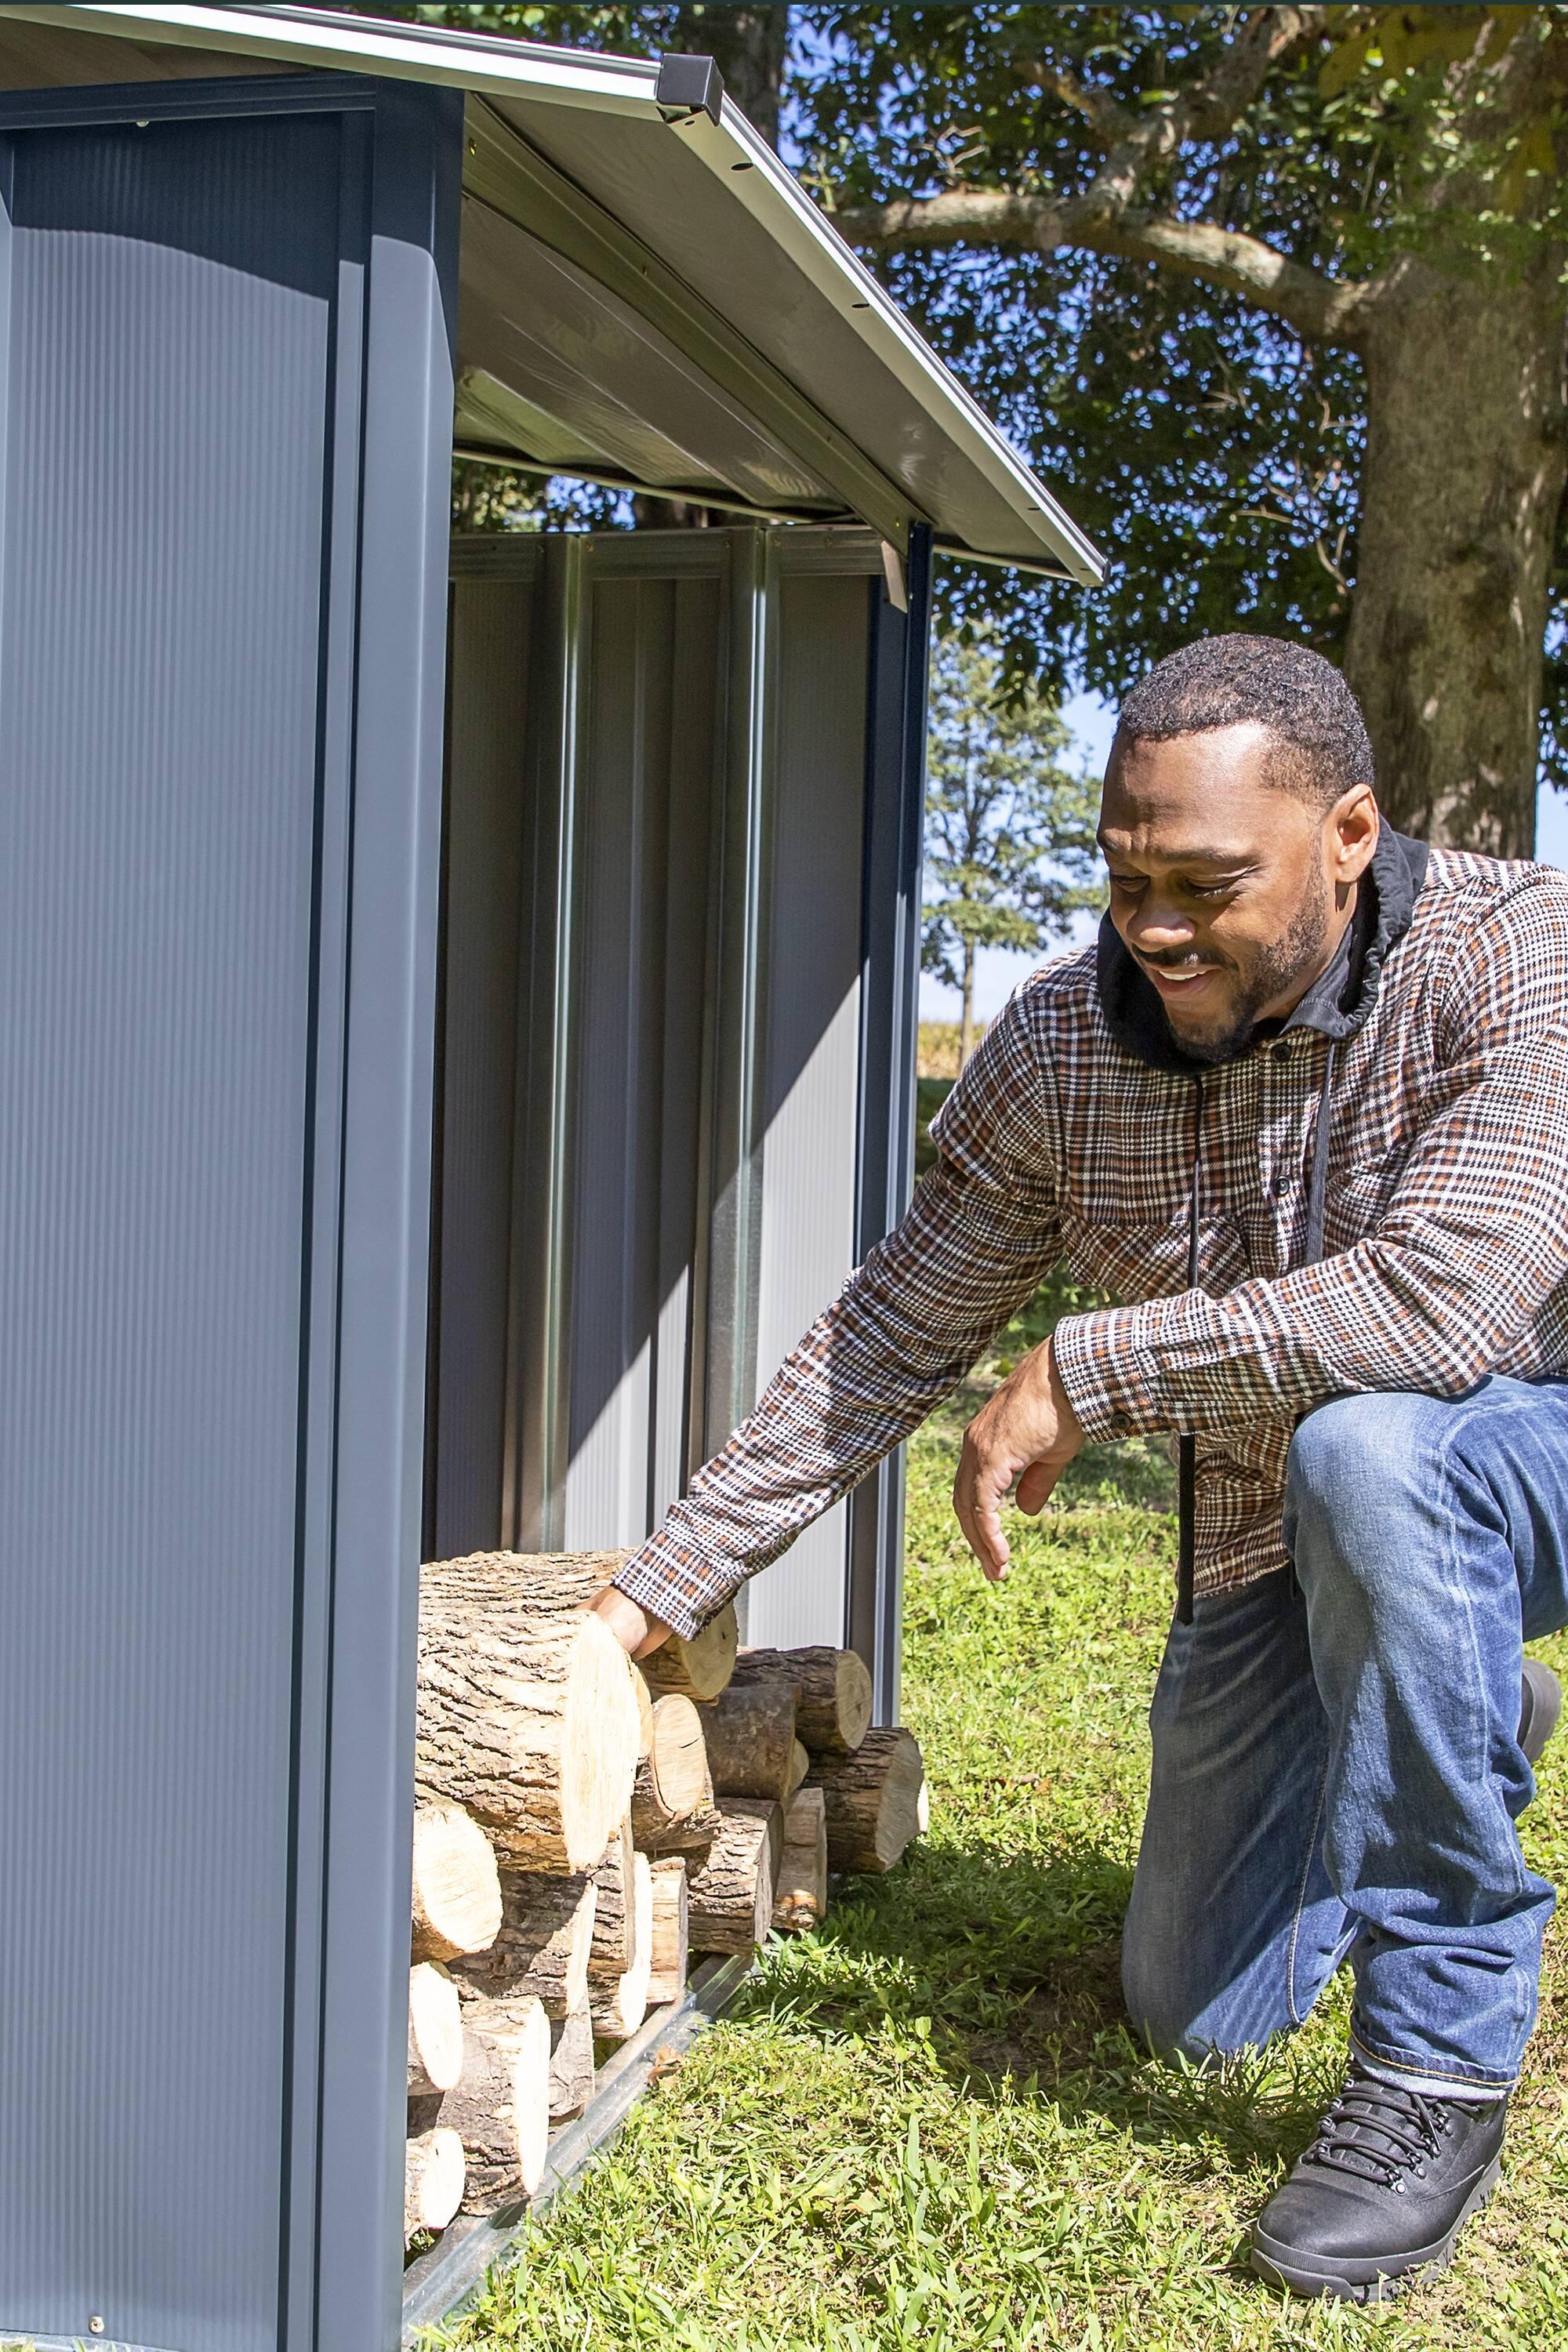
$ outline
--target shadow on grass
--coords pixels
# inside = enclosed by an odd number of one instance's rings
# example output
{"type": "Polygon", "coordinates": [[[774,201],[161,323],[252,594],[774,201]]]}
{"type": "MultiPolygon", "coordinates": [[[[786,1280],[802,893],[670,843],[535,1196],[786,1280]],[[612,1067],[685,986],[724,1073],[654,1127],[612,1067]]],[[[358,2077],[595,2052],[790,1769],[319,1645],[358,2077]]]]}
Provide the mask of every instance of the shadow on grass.
{"type": "Polygon", "coordinates": [[[820,1932],[773,1949],[767,1972],[731,2014],[762,2016],[834,2039],[890,2033],[919,2039],[960,2096],[981,2103],[1047,2099],[1067,2125],[1099,2116],[1142,2143],[1183,2144],[1243,2162],[1304,2146],[1343,2064],[1339,2037],[1295,2039],[1200,2066],[1157,2059],[1133,2033],[1120,1983],[1121,1931],[1132,1874],[1125,1864],[1089,1843],[1004,1859],[992,1851],[923,1846],[886,1879],[847,1882],[820,1932]]]}

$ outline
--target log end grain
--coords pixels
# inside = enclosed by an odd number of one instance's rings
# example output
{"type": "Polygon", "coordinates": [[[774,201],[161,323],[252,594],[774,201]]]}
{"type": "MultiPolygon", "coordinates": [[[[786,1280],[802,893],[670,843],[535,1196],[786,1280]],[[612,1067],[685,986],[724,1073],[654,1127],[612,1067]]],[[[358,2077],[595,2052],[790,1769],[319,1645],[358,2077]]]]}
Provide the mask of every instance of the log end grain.
{"type": "Polygon", "coordinates": [[[413,1859],[413,1957],[416,1961],[444,1960],[487,1948],[494,1941],[501,1922],[501,1898],[495,1853],[480,1825],[458,1804],[437,1803],[418,1806],[415,1817],[413,1859]]]}
{"type": "Polygon", "coordinates": [[[460,2080],[463,2062],[463,2032],[458,1987],[440,1965],[425,1961],[410,1970],[407,2050],[407,2093],[412,2096],[449,2090],[460,2080]]]}
{"type": "Polygon", "coordinates": [[[733,1674],[738,1649],[738,1625],[733,1603],[727,1603],[690,1639],[674,1635],[640,1662],[649,1685],[656,1694],[676,1692],[700,1702],[713,1700],[726,1688],[733,1674]]]}
{"type": "Polygon", "coordinates": [[[463,2142],[456,2130],[446,2126],[438,2126],[407,2140],[405,2153],[405,2243],[422,2232],[443,2231],[458,2213],[464,2196],[466,2169],[463,2142]]]}

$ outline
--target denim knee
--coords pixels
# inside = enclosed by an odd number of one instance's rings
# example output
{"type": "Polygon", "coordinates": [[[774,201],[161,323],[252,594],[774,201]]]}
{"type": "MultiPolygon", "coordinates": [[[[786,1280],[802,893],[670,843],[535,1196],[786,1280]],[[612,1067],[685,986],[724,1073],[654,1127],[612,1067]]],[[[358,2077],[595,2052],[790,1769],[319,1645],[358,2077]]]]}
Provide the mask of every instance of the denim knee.
{"type": "Polygon", "coordinates": [[[1430,1479],[1436,1469],[1432,1398],[1412,1391],[1374,1391],[1338,1397],[1313,1410],[1299,1424],[1290,1442],[1288,1463],[1288,1505],[1300,1511],[1304,1506],[1386,1500],[1394,1505],[1414,1480],[1430,1479]]]}

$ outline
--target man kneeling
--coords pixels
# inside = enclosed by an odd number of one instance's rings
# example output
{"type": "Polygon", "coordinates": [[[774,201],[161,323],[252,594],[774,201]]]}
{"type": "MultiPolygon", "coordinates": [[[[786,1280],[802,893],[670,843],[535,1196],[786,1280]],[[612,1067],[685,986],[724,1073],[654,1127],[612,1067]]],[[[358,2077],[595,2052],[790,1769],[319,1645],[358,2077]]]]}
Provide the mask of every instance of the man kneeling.
{"type": "Polygon", "coordinates": [[[1034,1513],[1084,1441],[1172,1432],[1181,1440],[1182,1532],[1176,1612],[1152,1703],[1152,1786],[1125,1933],[1123,1977],[1131,2014],[1157,2047],[1197,2058],[1261,2042],[1301,2021],[1346,1956],[1356,1979],[1348,2074],[1313,2143],[1254,2226],[1254,2263],[1303,2294],[1375,2298],[1440,2261],[1496,2179],[1508,2099],[1531,2026],[1552,1889],[1525,1867],[1515,1830],[1561,1694],[1521,1644],[1568,1622],[1568,880],[1552,869],[1426,848],[1380,825],[1362,714],[1332,667],[1290,644],[1237,635],[1194,644],[1153,668],[1121,711],[1100,813],[1111,902],[1096,947],[1037,971],[996,1020],[932,1127],[939,1157],[910,1210],[789,1357],[760,1403],[598,1603],[633,1650],[693,1630],[947,1395],[1056,1262],[1129,1304],[1068,1318],[1001,1386],[967,1431],[954,1507],[988,1576],[1006,1574],[1004,1497],[1034,1513]]]}

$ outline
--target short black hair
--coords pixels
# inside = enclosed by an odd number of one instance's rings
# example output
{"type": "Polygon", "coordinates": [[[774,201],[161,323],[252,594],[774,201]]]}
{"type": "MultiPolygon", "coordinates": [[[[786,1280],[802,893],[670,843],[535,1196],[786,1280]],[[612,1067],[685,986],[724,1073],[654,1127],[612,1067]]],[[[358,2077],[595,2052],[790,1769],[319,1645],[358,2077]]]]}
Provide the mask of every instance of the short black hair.
{"type": "Polygon", "coordinates": [[[1325,810],[1354,785],[1371,785],[1375,780],[1372,747],[1360,705],[1341,674],[1329,661],[1302,645],[1259,635],[1236,633],[1197,640],[1161,660],[1129,693],[1118,712],[1118,736],[1130,740],[1163,740],[1250,721],[1265,726],[1278,739],[1279,753],[1268,762],[1268,781],[1325,810]]]}

